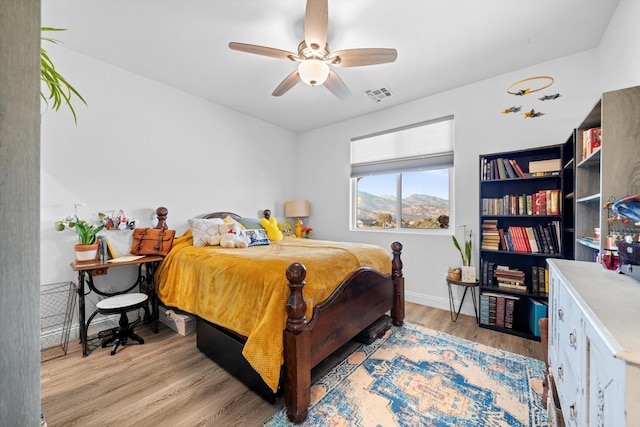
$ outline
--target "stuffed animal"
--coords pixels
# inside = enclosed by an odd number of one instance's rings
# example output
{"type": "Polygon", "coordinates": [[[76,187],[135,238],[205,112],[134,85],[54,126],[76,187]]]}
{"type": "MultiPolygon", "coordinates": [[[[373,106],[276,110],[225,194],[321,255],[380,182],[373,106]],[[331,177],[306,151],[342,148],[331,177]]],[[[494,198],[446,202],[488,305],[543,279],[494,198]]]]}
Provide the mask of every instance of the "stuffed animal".
{"type": "Polygon", "coordinates": [[[250,238],[244,234],[237,224],[233,223],[224,223],[218,225],[219,235],[209,237],[207,241],[208,245],[214,246],[215,245],[219,245],[226,248],[245,248],[249,246],[250,238]]]}
{"type": "Polygon", "coordinates": [[[260,223],[265,230],[270,241],[279,241],[283,239],[283,233],[279,229],[277,225],[277,220],[273,216],[268,218],[261,218],[260,223]]]}

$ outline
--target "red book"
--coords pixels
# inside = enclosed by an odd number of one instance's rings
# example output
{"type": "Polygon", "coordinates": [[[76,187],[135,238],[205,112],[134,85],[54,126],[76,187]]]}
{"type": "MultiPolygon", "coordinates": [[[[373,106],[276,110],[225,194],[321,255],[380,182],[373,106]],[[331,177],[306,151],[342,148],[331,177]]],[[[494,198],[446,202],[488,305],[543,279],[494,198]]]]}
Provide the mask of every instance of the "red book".
{"type": "Polygon", "coordinates": [[[522,240],[516,226],[510,226],[508,227],[509,231],[510,236],[511,235],[515,251],[518,252],[526,252],[522,245],[522,240]]]}
{"type": "Polygon", "coordinates": [[[521,226],[519,227],[518,227],[521,238],[523,242],[523,247],[527,250],[525,251],[530,253],[532,252],[528,237],[526,231],[525,227],[521,226]]]}
{"type": "Polygon", "coordinates": [[[536,206],[538,213],[536,214],[541,215],[546,215],[547,213],[547,209],[546,190],[541,190],[536,194],[538,195],[537,199],[536,206]]]}

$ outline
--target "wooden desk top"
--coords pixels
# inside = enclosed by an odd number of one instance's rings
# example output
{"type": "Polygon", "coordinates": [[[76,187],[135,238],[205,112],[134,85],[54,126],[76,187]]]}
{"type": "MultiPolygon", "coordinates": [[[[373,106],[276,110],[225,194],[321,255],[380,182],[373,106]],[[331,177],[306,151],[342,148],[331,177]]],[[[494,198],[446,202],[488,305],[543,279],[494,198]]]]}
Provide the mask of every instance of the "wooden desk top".
{"type": "Polygon", "coordinates": [[[95,260],[96,261],[79,262],[73,261],[70,265],[73,271],[89,271],[105,269],[112,267],[116,267],[128,265],[137,265],[152,262],[160,262],[165,258],[161,256],[144,256],[133,260],[123,261],[118,261],[110,260],[106,262],[95,260]]]}

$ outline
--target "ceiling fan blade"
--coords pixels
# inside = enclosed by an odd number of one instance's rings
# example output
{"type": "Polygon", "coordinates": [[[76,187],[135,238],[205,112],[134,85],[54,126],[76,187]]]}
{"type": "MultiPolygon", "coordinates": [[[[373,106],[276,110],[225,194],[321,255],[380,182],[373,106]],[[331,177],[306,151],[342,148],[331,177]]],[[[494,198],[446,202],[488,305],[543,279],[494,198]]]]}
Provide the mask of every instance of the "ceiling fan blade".
{"type": "Polygon", "coordinates": [[[301,81],[298,71],[299,70],[295,70],[284,79],[275,89],[272,93],[272,96],[281,96],[301,81]]]}
{"type": "Polygon", "coordinates": [[[233,42],[229,42],[229,48],[239,51],[249,53],[281,59],[295,60],[299,57],[297,55],[291,52],[264,46],[233,42]]]}
{"type": "Polygon", "coordinates": [[[307,47],[318,50],[323,50],[327,42],[328,22],[328,0],[307,0],[304,24],[304,34],[307,47]]]}
{"type": "Polygon", "coordinates": [[[396,49],[386,48],[361,48],[357,49],[347,49],[333,52],[330,56],[330,60],[333,65],[343,67],[352,67],[372,65],[394,62],[397,57],[397,53],[396,49]]]}
{"type": "Polygon", "coordinates": [[[324,86],[340,99],[344,100],[348,99],[351,95],[351,93],[346,85],[340,77],[332,70],[330,70],[329,75],[327,79],[324,83],[324,86]]]}

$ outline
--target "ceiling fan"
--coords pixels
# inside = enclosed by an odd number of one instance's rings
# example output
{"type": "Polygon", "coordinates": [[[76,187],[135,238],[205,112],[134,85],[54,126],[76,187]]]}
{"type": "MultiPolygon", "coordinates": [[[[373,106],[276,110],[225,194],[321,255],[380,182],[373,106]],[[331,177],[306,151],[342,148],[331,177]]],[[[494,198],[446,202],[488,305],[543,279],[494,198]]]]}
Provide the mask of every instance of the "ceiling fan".
{"type": "Polygon", "coordinates": [[[307,0],[304,23],[304,40],[299,44],[297,53],[287,51],[274,48],[244,43],[230,42],[229,47],[234,50],[298,62],[298,68],[286,77],[273,91],[272,96],[281,96],[301,81],[311,86],[323,85],[340,99],[346,99],[352,95],[343,81],[329,66],[348,67],[355,67],[394,62],[397,57],[397,50],[388,48],[363,48],[342,50],[331,52],[327,43],[328,15],[328,0],[307,0]]]}

